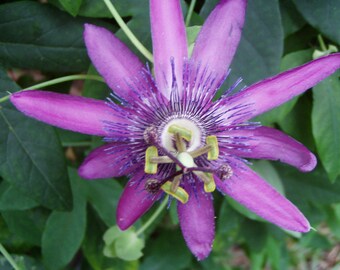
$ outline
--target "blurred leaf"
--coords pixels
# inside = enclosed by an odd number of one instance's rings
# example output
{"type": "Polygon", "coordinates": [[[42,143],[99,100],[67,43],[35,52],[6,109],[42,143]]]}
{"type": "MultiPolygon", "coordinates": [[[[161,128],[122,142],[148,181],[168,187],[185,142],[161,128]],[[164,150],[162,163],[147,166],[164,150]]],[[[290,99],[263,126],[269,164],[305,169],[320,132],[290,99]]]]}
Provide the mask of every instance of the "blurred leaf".
{"type": "Polygon", "coordinates": [[[313,91],[314,103],[312,114],[312,121],[313,133],[320,158],[329,176],[331,181],[335,181],[336,177],[340,175],[340,78],[339,80],[340,72],[338,72],[324,80],[314,87],[313,91]]]}
{"type": "MultiPolygon", "coordinates": [[[[102,99],[102,100],[110,96],[111,90],[105,83],[96,81],[94,80],[85,80],[85,81],[82,93],[83,96],[98,99],[102,99]]],[[[90,67],[87,74],[90,75],[99,75],[93,65],[90,65],[90,67]]]]}
{"type": "Polygon", "coordinates": [[[263,250],[266,244],[267,239],[268,235],[266,227],[266,224],[254,221],[248,220],[244,220],[244,221],[241,225],[240,231],[239,233],[244,239],[246,243],[249,248],[250,253],[262,253],[263,250]]]}
{"type": "MultiPolygon", "coordinates": [[[[16,263],[20,269],[21,270],[43,270],[45,269],[41,263],[37,260],[31,257],[27,256],[13,256],[13,258],[16,263]]],[[[13,270],[13,268],[8,262],[5,258],[0,257],[0,269],[3,270],[13,270]]]]}
{"type": "Polygon", "coordinates": [[[135,231],[134,227],[131,227],[124,231],[120,230],[118,226],[116,225],[106,231],[103,237],[105,245],[103,252],[105,256],[112,258],[116,257],[126,261],[133,261],[138,259],[143,256],[142,251],[145,245],[144,239],[140,238],[138,234],[135,231]]]}
{"type": "MultiPolygon", "coordinates": [[[[298,97],[296,97],[290,101],[285,103],[278,107],[256,118],[264,125],[269,125],[273,123],[282,121],[293,108],[298,100],[298,97]]],[[[299,51],[287,54],[282,58],[281,65],[280,69],[282,72],[287,70],[301,65],[311,60],[312,60],[312,50],[302,50],[304,51],[299,51]]],[[[288,89],[282,89],[282,91],[286,91],[288,89]]]]}
{"type": "MultiPolygon", "coordinates": [[[[13,185],[26,195],[48,208],[62,210],[71,208],[72,203],[72,199],[66,167],[64,154],[54,128],[27,117],[17,110],[8,102],[0,105],[0,173],[4,179],[13,185]]],[[[0,83],[2,87],[0,94],[4,94],[3,90],[17,90],[19,87],[9,79],[4,71],[0,68],[0,83]]]]}
{"type": "Polygon", "coordinates": [[[192,256],[185,243],[182,235],[179,230],[174,231],[167,230],[159,232],[158,237],[147,242],[144,259],[140,268],[140,270],[172,270],[174,269],[179,270],[184,269],[189,266],[192,256]]]}
{"type": "Polygon", "coordinates": [[[89,17],[102,18],[112,18],[112,16],[105,4],[104,1],[92,0],[82,0],[82,4],[81,6],[78,14],[81,16],[89,17]]]}
{"type": "Polygon", "coordinates": [[[4,219],[7,224],[10,231],[11,232],[16,235],[23,239],[30,244],[38,246],[41,246],[41,239],[42,235],[49,213],[45,210],[41,208],[30,209],[32,210],[20,211],[2,211],[2,215],[4,219]]]}
{"type": "Polygon", "coordinates": [[[195,43],[195,41],[200,30],[201,30],[201,26],[190,26],[192,27],[187,27],[186,30],[188,46],[188,55],[191,56],[195,43]]]}
{"type": "Polygon", "coordinates": [[[26,210],[38,206],[38,203],[33,200],[29,197],[20,192],[19,190],[3,181],[0,186],[0,210],[26,210]]]}
{"type": "Polygon", "coordinates": [[[340,2],[337,0],[329,0],[325,1],[313,0],[293,0],[296,6],[299,11],[310,24],[317,29],[323,34],[340,45],[339,17],[340,11],[340,2]]]}
{"type": "Polygon", "coordinates": [[[302,206],[308,202],[313,203],[317,205],[322,205],[327,204],[336,203],[340,202],[340,181],[336,181],[335,183],[331,184],[328,180],[327,175],[322,168],[318,167],[311,172],[307,173],[302,173],[298,171],[294,168],[281,164],[277,164],[276,169],[277,167],[284,184],[287,196],[289,198],[295,203],[302,206]]]}
{"type": "Polygon", "coordinates": [[[59,0],[60,4],[64,7],[66,11],[70,13],[72,16],[76,16],[78,13],[83,0],[59,0]]]}
{"type": "Polygon", "coordinates": [[[83,184],[86,188],[88,200],[93,207],[107,226],[112,226],[116,223],[116,219],[115,214],[120,196],[122,191],[122,187],[115,180],[111,179],[103,179],[96,181],[87,181],[83,184]]]}
{"type": "Polygon", "coordinates": [[[300,243],[303,247],[310,248],[318,249],[320,250],[324,249],[328,249],[332,247],[332,245],[328,239],[327,240],[326,236],[320,234],[317,232],[313,231],[309,233],[304,235],[301,240],[300,243]]]}
{"type": "Polygon", "coordinates": [[[288,269],[288,264],[286,247],[283,241],[278,240],[270,236],[269,236],[267,240],[266,251],[268,260],[272,266],[271,269],[288,269]]]}
{"type": "Polygon", "coordinates": [[[329,215],[327,219],[332,232],[337,238],[339,241],[340,237],[340,225],[339,227],[340,221],[340,204],[336,204],[338,205],[334,205],[334,206],[328,215],[329,215]]]}
{"type": "Polygon", "coordinates": [[[286,133],[305,145],[309,149],[314,152],[315,146],[313,137],[311,129],[312,129],[311,118],[312,105],[312,101],[310,97],[311,92],[309,92],[299,98],[297,103],[292,110],[286,115],[284,119],[279,122],[281,129],[286,133]]]}
{"type": "Polygon", "coordinates": [[[282,22],[285,35],[286,36],[287,36],[295,32],[303,27],[306,23],[306,22],[299,12],[297,10],[292,0],[281,0],[280,3],[280,9],[282,18],[282,22]]]}
{"type": "MultiPolygon", "coordinates": [[[[254,1],[248,1],[245,23],[240,43],[238,49],[231,66],[231,73],[228,77],[227,82],[229,86],[233,85],[239,77],[243,77],[243,83],[248,85],[278,72],[281,57],[283,50],[283,31],[281,23],[281,18],[279,10],[279,4],[277,0],[258,0],[254,1]]],[[[218,1],[206,1],[202,9],[201,13],[204,17],[208,15],[218,1]]],[[[223,85],[221,89],[226,89],[223,85]]]]}
{"type": "Polygon", "coordinates": [[[42,239],[42,252],[44,263],[50,270],[59,269],[68,264],[72,259],[81,245],[85,233],[86,225],[86,202],[82,185],[81,180],[74,169],[69,171],[72,182],[72,189],[74,196],[74,209],[70,212],[58,212],[56,211],[52,213],[47,222],[42,239]]]}
{"type": "Polygon", "coordinates": [[[28,69],[37,69],[50,72],[78,72],[87,69],[89,62],[83,41],[83,25],[85,21],[81,19],[76,19],[48,5],[39,3],[34,1],[19,1],[0,5],[0,62],[7,67],[16,67],[28,69]]]}

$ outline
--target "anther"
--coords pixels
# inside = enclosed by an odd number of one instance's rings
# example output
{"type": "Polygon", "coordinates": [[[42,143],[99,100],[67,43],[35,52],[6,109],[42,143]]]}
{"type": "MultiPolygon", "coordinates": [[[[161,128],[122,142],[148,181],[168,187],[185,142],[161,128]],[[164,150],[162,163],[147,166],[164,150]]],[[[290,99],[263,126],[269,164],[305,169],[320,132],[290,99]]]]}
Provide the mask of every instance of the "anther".
{"type": "Polygon", "coordinates": [[[145,173],[150,174],[156,174],[157,172],[158,164],[153,162],[152,161],[153,158],[158,157],[158,151],[156,147],[155,146],[151,146],[149,147],[148,147],[145,153],[145,167],[144,169],[145,173]]]}
{"type": "Polygon", "coordinates": [[[189,197],[188,193],[181,187],[177,187],[176,191],[174,192],[171,190],[172,182],[168,181],[162,185],[161,188],[164,192],[172,196],[176,199],[180,201],[180,202],[184,204],[188,202],[189,197]]]}
{"type": "Polygon", "coordinates": [[[233,171],[231,167],[227,164],[222,165],[217,171],[217,174],[219,178],[223,181],[227,180],[228,179],[233,176],[233,171]]]}
{"type": "Polygon", "coordinates": [[[216,188],[216,185],[213,176],[214,175],[210,173],[206,173],[199,171],[194,171],[193,173],[197,176],[202,180],[204,184],[204,188],[205,192],[209,193],[213,192],[216,188]]]}
{"type": "Polygon", "coordinates": [[[219,155],[219,150],[217,137],[215,136],[207,136],[206,139],[207,146],[208,145],[212,147],[210,151],[209,150],[208,155],[207,159],[210,160],[217,160],[219,155]]]}

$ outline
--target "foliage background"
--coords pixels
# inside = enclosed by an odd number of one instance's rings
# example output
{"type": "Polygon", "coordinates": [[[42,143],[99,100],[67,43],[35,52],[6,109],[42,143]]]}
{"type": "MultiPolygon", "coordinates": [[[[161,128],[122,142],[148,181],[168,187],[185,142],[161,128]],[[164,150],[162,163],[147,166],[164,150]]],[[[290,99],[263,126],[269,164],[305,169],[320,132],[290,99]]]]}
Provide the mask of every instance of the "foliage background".
{"type": "MultiPolygon", "coordinates": [[[[254,161],[254,168],[299,207],[317,230],[304,235],[290,233],[264,222],[229,198],[215,194],[216,225],[216,237],[212,254],[204,262],[197,262],[189,252],[181,235],[174,205],[164,212],[143,235],[145,241],[144,256],[137,260],[129,261],[105,257],[103,253],[104,243],[102,239],[104,232],[115,223],[115,208],[126,179],[86,181],[79,178],[76,169],[89,151],[102,143],[101,139],[57,129],[27,118],[20,113],[7,101],[0,103],[0,241],[24,269],[127,269],[163,269],[339,269],[340,233],[340,95],[339,71],[304,95],[260,117],[263,124],[281,129],[309,147],[318,157],[319,165],[313,172],[305,174],[287,166],[272,162],[254,161]]],[[[114,32],[135,51],[133,47],[112,18],[103,2],[99,0],[6,1],[0,3],[0,97],[47,80],[70,74],[86,73],[96,74],[87,56],[82,37],[83,24],[87,22],[107,27],[114,32]]],[[[246,22],[241,43],[231,68],[232,72],[223,88],[225,89],[241,76],[247,85],[286,69],[302,64],[312,59],[313,52],[321,49],[317,37],[321,34],[326,44],[340,45],[340,2],[336,0],[249,0],[246,22]]],[[[139,39],[151,50],[148,0],[111,0],[119,12],[139,39]]],[[[60,84],[46,88],[46,90],[75,94],[104,99],[110,91],[103,83],[88,80],[84,83],[79,81],[60,84]]],[[[201,25],[218,0],[213,0],[197,1],[190,26],[201,25]]],[[[189,27],[188,31],[189,43],[193,43],[198,27],[189,27]]],[[[12,269],[7,261],[0,255],[0,269],[12,269]]],[[[153,209],[134,226],[139,228],[152,213],[153,209]]],[[[190,1],[182,1],[185,16],[190,1]]]]}

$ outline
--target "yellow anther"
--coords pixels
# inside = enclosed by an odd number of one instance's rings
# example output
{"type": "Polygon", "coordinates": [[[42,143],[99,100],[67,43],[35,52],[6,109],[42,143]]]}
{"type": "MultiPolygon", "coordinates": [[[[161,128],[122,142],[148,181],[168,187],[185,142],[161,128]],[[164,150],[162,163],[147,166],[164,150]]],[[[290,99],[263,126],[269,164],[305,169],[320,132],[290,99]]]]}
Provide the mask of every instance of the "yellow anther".
{"type": "Polygon", "coordinates": [[[204,188],[205,192],[210,193],[214,191],[215,191],[216,187],[215,181],[213,180],[207,183],[204,183],[204,188]]]}
{"type": "Polygon", "coordinates": [[[174,134],[178,133],[182,138],[189,142],[191,141],[192,137],[192,131],[177,125],[171,125],[170,127],[169,125],[168,131],[169,133],[174,134]]]}
{"type": "Polygon", "coordinates": [[[171,189],[172,185],[172,182],[168,181],[162,185],[161,188],[163,191],[172,196],[176,199],[180,201],[183,204],[187,203],[189,196],[187,192],[182,188],[181,187],[177,187],[176,191],[174,193],[171,189]]]}
{"type": "Polygon", "coordinates": [[[158,164],[153,162],[152,161],[153,158],[158,157],[158,151],[156,147],[155,146],[152,146],[148,147],[145,153],[145,167],[144,169],[145,173],[150,174],[156,174],[157,172],[157,170],[158,164]]]}
{"type": "Polygon", "coordinates": [[[208,151],[208,155],[207,159],[210,160],[217,160],[219,155],[219,148],[217,138],[216,136],[208,136],[207,135],[206,140],[207,145],[211,146],[211,148],[209,152],[208,151]]]}

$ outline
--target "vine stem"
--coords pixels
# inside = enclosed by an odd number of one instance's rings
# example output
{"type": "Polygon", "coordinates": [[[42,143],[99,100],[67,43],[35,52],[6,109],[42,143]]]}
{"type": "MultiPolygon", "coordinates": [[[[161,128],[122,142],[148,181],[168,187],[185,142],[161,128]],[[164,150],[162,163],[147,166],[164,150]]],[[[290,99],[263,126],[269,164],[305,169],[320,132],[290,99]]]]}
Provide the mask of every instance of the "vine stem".
{"type": "Polygon", "coordinates": [[[7,251],[4,246],[0,243],[0,252],[5,258],[13,268],[13,269],[18,270],[22,270],[16,263],[12,257],[7,251]]]}
{"type": "Polygon", "coordinates": [[[196,2],[196,0],[192,0],[189,7],[187,15],[185,24],[187,28],[189,26],[190,22],[193,12],[196,2]]]}
{"type": "Polygon", "coordinates": [[[148,51],[132,32],[124,21],[121,17],[116,9],[110,0],[103,0],[109,10],[120,27],[133,44],[149,61],[153,63],[153,58],[152,53],[148,51]]]}
{"type": "MultiPolygon", "coordinates": [[[[77,75],[70,75],[54,79],[41,83],[40,83],[21,90],[33,90],[38,89],[56,84],[61,83],[68,81],[79,80],[94,80],[102,82],[104,82],[103,78],[97,75],[90,75],[81,74],[77,75]]],[[[8,95],[1,98],[0,99],[0,103],[1,103],[9,99],[10,95],[8,95]]]]}
{"type": "Polygon", "coordinates": [[[163,201],[159,206],[155,212],[153,214],[143,225],[136,233],[137,237],[138,236],[144,232],[153,222],[160,214],[162,211],[166,206],[168,202],[169,196],[166,196],[163,200],[163,201]]]}

